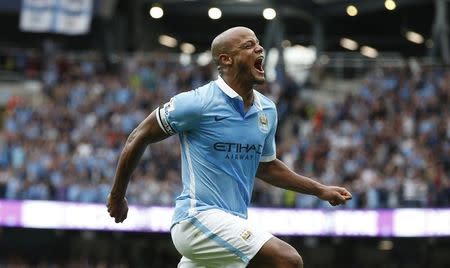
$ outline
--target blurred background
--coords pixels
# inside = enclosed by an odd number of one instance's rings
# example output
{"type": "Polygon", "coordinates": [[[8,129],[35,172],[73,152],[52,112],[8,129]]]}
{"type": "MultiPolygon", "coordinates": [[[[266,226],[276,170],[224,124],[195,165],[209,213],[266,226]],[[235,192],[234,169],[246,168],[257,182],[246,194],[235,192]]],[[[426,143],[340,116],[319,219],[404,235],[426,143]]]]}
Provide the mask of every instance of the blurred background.
{"type": "Polygon", "coordinates": [[[218,77],[209,52],[211,41],[216,35],[233,26],[245,26],[254,30],[266,51],[265,69],[268,82],[257,89],[278,104],[277,156],[296,171],[327,184],[343,185],[352,191],[353,198],[345,207],[333,208],[313,197],[275,188],[257,180],[255,184],[250,218],[293,245],[302,254],[306,267],[450,267],[450,93],[448,0],[442,0],[177,0],[28,0],[16,1],[0,0],[0,263],[0,267],[176,267],[180,257],[172,244],[168,231],[174,199],[181,190],[178,139],[173,137],[149,147],[132,178],[127,195],[131,208],[127,222],[118,225],[108,216],[104,204],[112,183],[118,157],[128,135],[141,120],[176,93],[192,89],[218,77]]]}

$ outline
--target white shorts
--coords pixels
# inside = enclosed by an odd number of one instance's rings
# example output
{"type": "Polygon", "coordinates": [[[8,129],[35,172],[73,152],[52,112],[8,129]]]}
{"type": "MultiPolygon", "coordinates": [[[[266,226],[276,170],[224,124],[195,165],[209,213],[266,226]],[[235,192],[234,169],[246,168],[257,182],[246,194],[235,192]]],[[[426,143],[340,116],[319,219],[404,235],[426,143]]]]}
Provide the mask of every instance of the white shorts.
{"type": "Polygon", "coordinates": [[[174,226],[171,231],[172,239],[175,246],[179,253],[183,256],[177,268],[206,267],[246,267],[250,260],[254,257],[264,244],[273,236],[267,232],[250,225],[247,220],[218,209],[211,209],[209,210],[200,212],[193,217],[182,221],[174,226]]]}

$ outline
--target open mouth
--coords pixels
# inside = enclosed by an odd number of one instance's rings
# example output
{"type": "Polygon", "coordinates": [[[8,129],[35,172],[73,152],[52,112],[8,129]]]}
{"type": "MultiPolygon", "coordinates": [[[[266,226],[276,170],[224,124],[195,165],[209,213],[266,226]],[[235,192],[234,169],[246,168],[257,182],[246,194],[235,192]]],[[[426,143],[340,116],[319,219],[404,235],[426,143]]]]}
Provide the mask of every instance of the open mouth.
{"type": "Polygon", "coordinates": [[[264,73],[263,65],[263,61],[264,57],[261,56],[257,58],[255,62],[254,66],[257,70],[258,72],[263,73],[264,73]]]}

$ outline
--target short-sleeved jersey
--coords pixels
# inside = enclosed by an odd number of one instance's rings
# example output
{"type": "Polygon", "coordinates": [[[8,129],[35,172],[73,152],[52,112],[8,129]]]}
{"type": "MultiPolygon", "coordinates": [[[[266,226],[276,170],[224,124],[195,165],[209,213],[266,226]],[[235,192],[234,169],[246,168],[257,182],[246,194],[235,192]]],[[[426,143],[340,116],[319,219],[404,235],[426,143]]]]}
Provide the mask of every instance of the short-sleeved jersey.
{"type": "Polygon", "coordinates": [[[183,189],[181,193],[176,199],[176,205],[173,220],[173,224],[195,215],[197,211],[201,211],[213,208],[218,208],[243,218],[247,218],[247,208],[250,202],[256,173],[259,163],[273,161],[276,157],[275,135],[277,123],[277,116],[275,104],[260,93],[254,90],[254,101],[251,107],[245,112],[242,98],[220,78],[194,90],[176,95],[167,103],[158,109],[157,118],[160,127],[169,135],[179,134],[182,157],[182,179],[183,189]]]}

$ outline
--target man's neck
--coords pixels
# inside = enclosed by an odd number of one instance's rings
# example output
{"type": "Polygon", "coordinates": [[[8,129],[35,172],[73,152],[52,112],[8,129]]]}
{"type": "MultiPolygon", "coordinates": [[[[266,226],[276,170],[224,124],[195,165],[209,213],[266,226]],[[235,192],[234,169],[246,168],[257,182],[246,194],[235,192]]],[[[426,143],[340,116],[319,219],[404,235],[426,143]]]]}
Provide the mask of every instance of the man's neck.
{"type": "Polygon", "coordinates": [[[253,103],[254,99],[253,88],[253,84],[249,83],[242,83],[244,82],[238,80],[238,76],[231,77],[223,74],[222,78],[225,82],[228,85],[242,97],[244,104],[245,110],[247,110],[253,103]]]}

